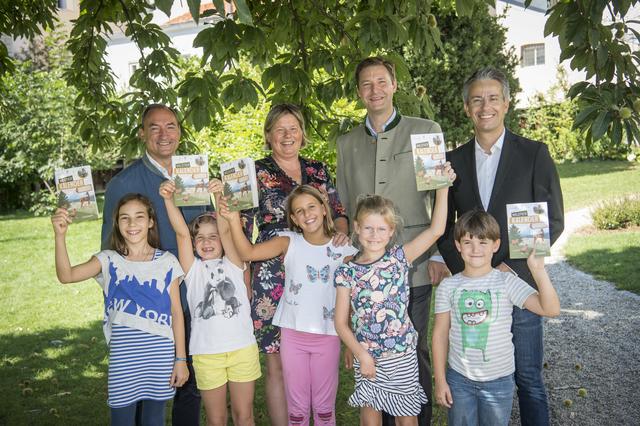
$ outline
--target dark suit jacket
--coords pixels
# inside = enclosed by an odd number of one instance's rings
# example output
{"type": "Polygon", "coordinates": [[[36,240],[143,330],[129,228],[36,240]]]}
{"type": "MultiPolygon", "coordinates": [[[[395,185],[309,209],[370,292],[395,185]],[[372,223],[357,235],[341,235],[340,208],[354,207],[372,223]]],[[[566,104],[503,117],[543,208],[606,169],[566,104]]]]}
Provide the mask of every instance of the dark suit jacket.
{"type": "MultiPolygon", "coordinates": [[[[506,204],[546,201],[548,203],[551,244],[562,234],[564,226],[563,201],[557,170],[545,144],[527,139],[506,130],[505,138],[487,211],[495,218],[500,226],[501,242],[499,250],[494,254],[492,263],[494,267],[503,262],[510,266],[524,280],[535,288],[535,284],[526,264],[526,259],[510,260],[507,229],[506,204]]],[[[458,273],[464,269],[464,264],[455,246],[453,234],[454,225],[457,217],[472,209],[484,209],[480,198],[477,180],[475,156],[475,138],[446,154],[458,177],[450,189],[448,215],[445,233],[438,243],[439,250],[452,274],[458,273]]]]}

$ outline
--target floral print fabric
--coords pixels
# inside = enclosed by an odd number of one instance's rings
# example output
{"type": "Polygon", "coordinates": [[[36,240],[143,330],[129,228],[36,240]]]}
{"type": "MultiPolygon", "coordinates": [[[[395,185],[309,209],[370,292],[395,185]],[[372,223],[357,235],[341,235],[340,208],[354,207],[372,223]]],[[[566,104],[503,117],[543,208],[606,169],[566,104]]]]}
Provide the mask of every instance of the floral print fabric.
{"type": "Polygon", "coordinates": [[[337,268],[335,275],[335,287],[345,287],[351,289],[351,305],[353,309],[352,322],[352,329],[359,343],[376,359],[400,355],[409,350],[414,349],[417,343],[417,334],[408,315],[409,290],[408,279],[409,265],[401,246],[394,246],[377,261],[371,264],[363,265],[352,261],[337,268]]]}
{"type": "MultiPolygon", "coordinates": [[[[251,239],[255,222],[258,228],[257,243],[266,241],[275,236],[281,231],[288,230],[286,216],[286,199],[289,194],[299,184],[280,169],[273,157],[269,156],[256,162],[256,171],[259,194],[259,207],[243,212],[246,236],[251,239]]],[[[284,289],[284,274],[283,257],[252,263],[252,287],[253,291],[252,314],[256,339],[261,352],[272,353],[279,353],[279,328],[272,324],[272,319],[284,289]]],[[[309,184],[328,196],[329,204],[333,218],[346,216],[325,164],[317,161],[300,158],[302,177],[302,184],[309,184]]]]}

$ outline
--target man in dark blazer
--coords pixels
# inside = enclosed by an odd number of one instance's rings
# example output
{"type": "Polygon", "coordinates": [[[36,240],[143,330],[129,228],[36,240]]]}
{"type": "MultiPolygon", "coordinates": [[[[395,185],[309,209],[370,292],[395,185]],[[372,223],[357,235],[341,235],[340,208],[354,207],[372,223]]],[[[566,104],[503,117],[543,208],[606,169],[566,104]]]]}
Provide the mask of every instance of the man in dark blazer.
{"type": "MultiPolygon", "coordinates": [[[[505,128],[504,119],[509,107],[509,87],[507,79],[501,71],[490,68],[484,68],[475,72],[464,84],[463,95],[465,112],[473,122],[476,137],[446,155],[458,177],[450,190],[448,219],[445,233],[438,243],[440,252],[452,274],[460,272],[464,269],[464,264],[454,245],[453,229],[456,218],[469,210],[482,209],[494,216],[501,228],[501,242],[499,250],[493,256],[493,266],[503,271],[516,274],[535,288],[535,283],[524,259],[512,260],[509,256],[506,209],[506,204],[547,201],[548,205],[551,244],[557,239],[564,229],[563,203],[558,174],[546,145],[514,134],[505,128]]],[[[512,329],[516,363],[515,379],[518,390],[521,421],[522,425],[549,425],[549,414],[547,396],[542,377],[543,353],[543,335],[542,318],[530,312],[514,307],[512,329]]]]}

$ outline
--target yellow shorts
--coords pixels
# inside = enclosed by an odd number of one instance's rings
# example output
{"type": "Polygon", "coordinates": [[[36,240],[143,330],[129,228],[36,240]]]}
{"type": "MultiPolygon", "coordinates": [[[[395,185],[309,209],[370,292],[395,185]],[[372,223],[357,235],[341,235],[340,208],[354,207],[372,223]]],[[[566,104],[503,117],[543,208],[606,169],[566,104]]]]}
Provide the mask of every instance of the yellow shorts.
{"type": "Polygon", "coordinates": [[[198,390],[208,390],[215,389],[225,384],[229,381],[234,382],[248,382],[256,380],[261,376],[261,371],[259,359],[259,352],[256,343],[244,348],[234,351],[217,354],[211,354],[193,355],[193,367],[195,371],[197,386],[198,390]]]}

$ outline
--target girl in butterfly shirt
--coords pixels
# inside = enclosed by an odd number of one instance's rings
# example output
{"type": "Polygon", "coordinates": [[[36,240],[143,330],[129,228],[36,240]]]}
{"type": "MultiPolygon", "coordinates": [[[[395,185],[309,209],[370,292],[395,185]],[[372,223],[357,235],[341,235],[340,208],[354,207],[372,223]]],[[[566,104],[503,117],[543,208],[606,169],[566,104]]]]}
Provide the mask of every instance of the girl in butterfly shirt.
{"type": "Polygon", "coordinates": [[[335,401],[338,383],[338,372],[340,353],[340,342],[334,326],[335,289],[333,283],[334,270],[342,263],[344,257],[355,254],[356,250],[351,245],[337,246],[332,239],[335,231],[326,198],[316,189],[308,185],[301,185],[293,190],[287,199],[286,206],[288,225],[293,232],[287,232],[260,244],[252,245],[244,235],[239,213],[230,212],[224,198],[219,207],[219,214],[229,221],[232,237],[239,253],[244,261],[258,261],[284,255],[285,287],[272,322],[281,328],[281,356],[290,424],[309,425],[312,409],[315,424],[335,425],[335,401]]]}

